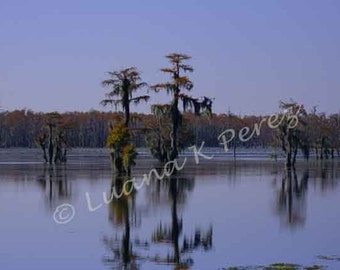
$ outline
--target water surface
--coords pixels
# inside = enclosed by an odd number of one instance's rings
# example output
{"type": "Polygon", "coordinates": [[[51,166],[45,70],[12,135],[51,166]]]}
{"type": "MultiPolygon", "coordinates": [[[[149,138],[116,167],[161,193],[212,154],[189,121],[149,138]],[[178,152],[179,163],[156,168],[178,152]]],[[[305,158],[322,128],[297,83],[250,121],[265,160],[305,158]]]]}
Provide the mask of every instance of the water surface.
{"type": "MultiPolygon", "coordinates": [[[[154,180],[132,195],[104,204],[103,192],[110,195],[114,181],[105,151],[87,154],[74,153],[66,165],[49,166],[36,159],[21,158],[20,153],[10,152],[0,154],[0,269],[186,269],[222,269],[226,267],[264,265],[280,262],[304,265],[324,265],[331,269],[339,269],[340,243],[340,189],[339,185],[340,177],[339,162],[299,162],[296,169],[290,172],[285,171],[282,162],[263,158],[251,158],[236,160],[219,156],[209,161],[201,159],[199,164],[195,163],[194,158],[189,156],[183,169],[170,179],[154,180]],[[52,217],[56,208],[63,203],[74,205],[75,216],[68,224],[57,224],[52,217]],[[96,211],[90,212],[85,193],[88,193],[93,207],[98,206],[96,211]]],[[[139,180],[153,168],[163,168],[155,161],[142,155],[132,173],[139,180]]]]}

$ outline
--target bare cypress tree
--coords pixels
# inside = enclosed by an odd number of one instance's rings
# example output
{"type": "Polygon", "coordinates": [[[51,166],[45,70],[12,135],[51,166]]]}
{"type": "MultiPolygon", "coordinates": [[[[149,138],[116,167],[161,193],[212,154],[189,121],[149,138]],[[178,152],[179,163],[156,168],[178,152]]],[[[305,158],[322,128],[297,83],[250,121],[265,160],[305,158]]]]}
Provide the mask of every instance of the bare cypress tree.
{"type": "Polygon", "coordinates": [[[194,109],[195,114],[199,114],[203,111],[211,112],[212,100],[206,97],[201,100],[193,98],[181,92],[186,91],[191,91],[193,87],[192,81],[186,76],[181,73],[193,72],[193,67],[184,63],[186,61],[191,59],[191,57],[185,54],[173,53],[165,56],[170,61],[171,66],[167,68],[162,68],[161,71],[169,74],[171,79],[169,82],[161,83],[151,86],[151,89],[157,92],[162,90],[166,90],[168,94],[172,94],[172,100],[170,106],[171,119],[172,123],[171,142],[171,147],[170,160],[175,160],[178,156],[178,149],[177,145],[178,141],[178,129],[181,124],[182,120],[182,115],[179,109],[179,101],[181,100],[183,103],[183,110],[190,108],[194,109]]]}
{"type": "Polygon", "coordinates": [[[284,115],[283,119],[278,128],[278,135],[281,142],[282,149],[286,156],[286,167],[289,168],[294,167],[295,165],[297,153],[299,148],[304,152],[309,152],[309,145],[306,145],[304,138],[305,136],[303,126],[305,126],[305,123],[301,117],[306,115],[303,105],[298,104],[295,102],[288,103],[280,102],[280,108],[284,110],[284,115]]]}
{"type": "Polygon", "coordinates": [[[119,122],[111,125],[110,134],[107,139],[107,144],[111,149],[110,154],[114,172],[130,174],[131,169],[130,167],[134,164],[134,160],[136,156],[135,146],[131,143],[129,126],[130,120],[130,103],[133,102],[138,105],[142,101],[148,101],[150,97],[147,95],[133,97],[133,93],[147,85],[146,83],[141,81],[140,73],[138,71],[135,67],[130,67],[119,71],[109,72],[110,78],[102,82],[102,85],[112,87],[112,91],[106,94],[106,98],[101,101],[102,105],[112,104],[115,106],[121,105],[125,116],[124,123],[119,122]],[[114,97],[120,97],[117,99],[114,97]]]}
{"type": "Polygon", "coordinates": [[[106,98],[101,101],[101,104],[104,106],[111,104],[115,106],[121,105],[124,112],[125,118],[125,126],[128,127],[130,120],[130,106],[131,102],[138,104],[143,101],[147,102],[151,97],[147,95],[138,96],[133,98],[133,93],[147,86],[147,83],[141,81],[140,72],[134,67],[130,67],[118,71],[108,72],[110,78],[106,80],[102,81],[102,85],[106,87],[111,87],[113,91],[111,91],[106,94],[106,98]],[[114,98],[118,96],[118,99],[114,98]]]}

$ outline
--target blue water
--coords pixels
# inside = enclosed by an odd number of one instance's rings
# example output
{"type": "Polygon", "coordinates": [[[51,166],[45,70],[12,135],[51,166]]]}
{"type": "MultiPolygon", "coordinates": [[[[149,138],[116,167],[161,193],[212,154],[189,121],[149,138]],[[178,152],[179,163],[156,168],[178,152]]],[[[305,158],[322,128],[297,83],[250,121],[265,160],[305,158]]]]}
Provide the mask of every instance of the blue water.
{"type": "MultiPolygon", "coordinates": [[[[299,159],[295,173],[287,174],[281,161],[276,162],[270,159],[260,159],[236,160],[220,157],[195,163],[193,157],[189,157],[185,166],[178,174],[176,182],[176,197],[171,191],[170,180],[152,181],[135,194],[121,200],[103,203],[102,193],[110,193],[112,178],[109,161],[104,157],[99,159],[91,154],[88,158],[74,158],[66,165],[50,167],[39,162],[15,161],[2,155],[0,162],[0,269],[124,269],[122,250],[127,221],[130,229],[129,246],[130,257],[125,269],[174,269],[176,263],[171,261],[175,244],[172,238],[156,241],[153,236],[159,227],[171,229],[174,223],[173,207],[175,203],[177,221],[182,227],[176,236],[180,250],[179,259],[181,265],[194,269],[221,269],[232,266],[243,266],[266,265],[279,262],[294,263],[301,265],[321,264],[331,269],[340,269],[340,262],[336,260],[324,260],[317,256],[340,256],[340,170],[338,161],[322,163],[313,161],[308,164],[299,159]],[[57,224],[52,217],[56,209],[62,203],[72,204],[75,210],[74,218],[67,224],[57,224]],[[195,231],[201,231],[201,239],[188,252],[183,249],[183,240],[194,241],[195,231]],[[102,206],[93,212],[89,211],[86,193],[90,196],[93,206],[102,206]],[[206,243],[205,236],[211,234],[211,245],[206,243]]],[[[140,156],[132,175],[140,179],[153,168],[159,166],[154,160],[140,156]]]]}

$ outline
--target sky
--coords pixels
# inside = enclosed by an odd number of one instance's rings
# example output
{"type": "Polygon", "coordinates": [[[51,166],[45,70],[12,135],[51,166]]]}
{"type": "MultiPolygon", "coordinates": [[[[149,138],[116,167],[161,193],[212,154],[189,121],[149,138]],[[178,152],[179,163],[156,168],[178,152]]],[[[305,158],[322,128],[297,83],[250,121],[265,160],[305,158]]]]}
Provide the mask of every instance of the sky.
{"type": "MultiPolygon", "coordinates": [[[[189,63],[196,69],[189,76],[195,85],[190,95],[196,97],[206,96],[214,98],[213,111],[217,113],[232,112],[238,114],[269,114],[278,111],[279,100],[287,101],[291,99],[304,104],[309,109],[317,105],[317,111],[329,113],[340,112],[340,1],[336,0],[276,0],[233,0],[174,0],[170,1],[152,0],[137,1],[91,0],[0,0],[0,108],[10,110],[27,108],[36,111],[64,111],[112,110],[99,105],[100,101],[109,90],[102,87],[100,82],[107,78],[107,72],[133,66],[140,70],[143,80],[151,84],[167,81],[168,77],[160,72],[160,68],[169,66],[165,55],[174,52],[183,53],[193,56],[189,63]]],[[[135,111],[150,113],[150,104],[170,102],[170,97],[165,94],[151,94],[150,103],[131,108],[135,111]]]]}

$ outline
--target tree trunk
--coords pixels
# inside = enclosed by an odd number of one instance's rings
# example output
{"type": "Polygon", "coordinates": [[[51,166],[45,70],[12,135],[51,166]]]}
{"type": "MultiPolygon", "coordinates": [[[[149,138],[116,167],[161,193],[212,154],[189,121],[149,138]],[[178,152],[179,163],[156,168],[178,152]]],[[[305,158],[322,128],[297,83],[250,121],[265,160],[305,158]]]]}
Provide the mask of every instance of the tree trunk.
{"type": "Polygon", "coordinates": [[[130,115],[129,100],[128,103],[125,109],[125,126],[128,127],[129,127],[130,115]]]}
{"type": "Polygon", "coordinates": [[[179,92],[177,89],[174,94],[174,100],[172,106],[172,133],[171,148],[172,148],[170,156],[170,160],[173,160],[177,158],[178,157],[177,140],[177,132],[178,130],[180,113],[178,109],[178,98],[179,92]]]}
{"type": "Polygon", "coordinates": [[[45,162],[48,162],[46,151],[46,147],[44,145],[42,149],[43,151],[43,158],[45,162]]]}
{"type": "Polygon", "coordinates": [[[292,161],[292,166],[294,167],[296,162],[296,158],[298,150],[298,146],[296,145],[295,144],[294,149],[292,161]]]}
{"type": "Polygon", "coordinates": [[[125,126],[128,127],[129,127],[130,115],[130,101],[129,99],[130,95],[129,91],[130,86],[130,82],[129,79],[125,78],[123,82],[123,94],[122,101],[123,109],[125,113],[125,126]]]}
{"type": "Polygon", "coordinates": [[[52,164],[53,162],[54,147],[53,142],[53,129],[52,125],[49,125],[49,163],[52,164]]]}
{"type": "Polygon", "coordinates": [[[63,160],[61,161],[66,162],[67,162],[67,148],[65,145],[63,156],[63,160]]]}

